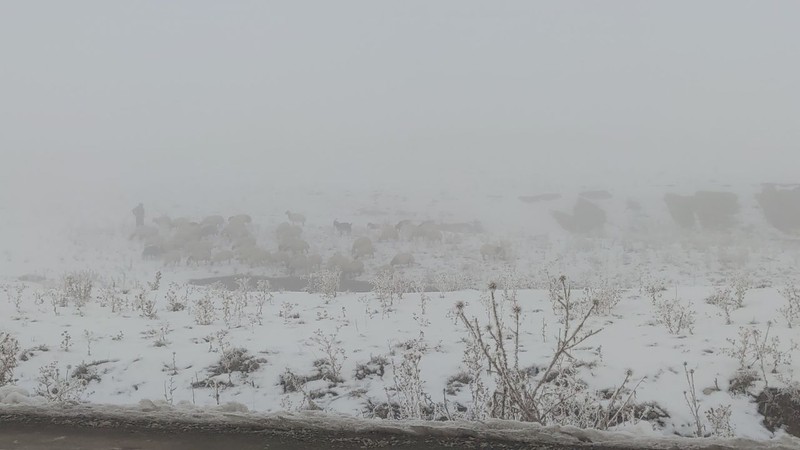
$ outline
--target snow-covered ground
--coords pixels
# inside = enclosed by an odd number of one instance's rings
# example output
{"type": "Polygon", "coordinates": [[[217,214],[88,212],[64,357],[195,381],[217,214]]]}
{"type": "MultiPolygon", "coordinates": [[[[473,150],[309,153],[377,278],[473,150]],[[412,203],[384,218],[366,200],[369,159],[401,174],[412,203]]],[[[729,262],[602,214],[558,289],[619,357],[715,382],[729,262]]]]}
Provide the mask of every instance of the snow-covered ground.
{"type": "MultiPolygon", "coordinates": [[[[559,229],[548,212],[570,209],[576,194],[542,204],[523,203],[515,196],[476,195],[469,200],[448,194],[403,196],[375,193],[335,197],[312,191],[267,209],[254,194],[233,204],[209,199],[203,207],[157,204],[148,209],[148,219],[165,213],[200,221],[205,215],[247,213],[254,219],[248,226],[260,246],[274,252],[278,245],[275,232],[287,208],[304,212],[308,218],[302,237],[325,262],[337,251],[349,256],[354,238],[368,235],[375,244],[375,255],[367,258],[361,280],[370,281],[401,251],[414,254],[414,265],[395,268],[399,277],[437,291],[449,283],[448,292],[410,292],[388,299],[376,293],[340,293],[333,299],[314,293],[259,289],[225,290],[217,286],[193,286],[188,280],[212,276],[286,276],[285,267],[275,263],[256,267],[238,262],[166,265],[162,260],[142,260],[143,241],[130,238],[133,228],[128,211],[73,220],[68,226],[4,217],[5,238],[0,276],[7,298],[0,302],[0,329],[20,341],[20,360],[13,373],[14,385],[25,391],[4,389],[0,402],[41,404],[44,382],[67,382],[79,367],[87,386],[76,386],[75,400],[108,405],[132,405],[143,401],[211,408],[233,402],[259,414],[313,409],[365,418],[385,415],[385,403],[401,403],[412,390],[437,411],[455,418],[476,417],[469,374],[468,334],[455,306],[463,301],[465,316],[489,323],[488,281],[501,283],[497,295],[507,329],[513,329],[513,306],[520,306],[519,367],[531,367],[532,381],[551,359],[561,325],[548,289],[552,276],[566,274],[574,287],[573,300],[585,299],[584,287],[601,288],[620,301],[611,308],[588,318],[586,330],[601,330],[572,351],[573,378],[586,384],[580,395],[603,402],[595,393],[614,391],[630,372],[626,389],[636,388],[630,402],[658,408],[665,416],[647,422],[638,417],[614,428],[650,437],[695,435],[695,420],[683,392],[691,391],[685,370],[693,370],[700,417],[706,433],[714,432],[705,412],[731,410],[729,422],[736,437],[760,440],[785,439],[783,431],[768,432],[751,396],[727,392],[740,363],[735,354],[746,332],[756,332],[772,350],[765,373],[770,386],[781,387],[800,377],[799,337],[779,310],[788,304],[781,291],[793,276],[800,254],[794,242],[769,229],[745,200],[741,226],[724,234],[678,231],[661,207],[659,194],[640,189],[642,209],[630,210],[626,197],[600,201],[610,216],[605,232],[591,237],[573,237],[559,229]],[[477,233],[445,232],[441,241],[379,240],[379,231],[366,226],[370,223],[393,225],[401,219],[455,223],[480,219],[486,231],[477,233]],[[731,309],[730,318],[705,299],[726,287],[735,288],[743,279],[747,282],[742,307],[731,309]],[[85,304],[64,291],[65,274],[88,274],[94,287],[85,304]],[[694,326],[669,331],[664,305],[679,305],[679,311],[694,310],[694,326]],[[506,260],[483,259],[480,250],[483,244],[502,245],[510,251],[506,260]],[[353,222],[353,235],[341,237],[331,226],[333,219],[353,222]],[[220,359],[237,353],[237,348],[246,350],[240,361],[220,359]],[[420,384],[408,383],[408,374],[418,370],[420,384]]],[[[482,380],[490,390],[495,386],[495,375],[483,372],[482,380]]],[[[221,238],[211,237],[215,248],[231,245],[221,238]]],[[[750,390],[758,390],[765,382],[759,379],[750,390]]]]}

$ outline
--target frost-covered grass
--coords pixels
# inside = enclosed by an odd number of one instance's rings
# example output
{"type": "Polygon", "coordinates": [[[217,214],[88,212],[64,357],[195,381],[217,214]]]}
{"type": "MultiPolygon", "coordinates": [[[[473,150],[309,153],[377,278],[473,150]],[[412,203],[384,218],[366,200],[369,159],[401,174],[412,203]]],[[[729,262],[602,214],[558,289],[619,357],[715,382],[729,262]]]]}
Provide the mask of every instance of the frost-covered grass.
{"type": "MultiPolygon", "coordinates": [[[[541,421],[547,425],[589,426],[656,436],[731,435],[761,440],[777,437],[763,427],[752,396],[765,387],[789,387],[798,381],[797,297],[790,283],[799,252],[764,228],[718,233],[682,233],[659,218],[611,214],[607,231],[599,236],[568,236],[547,224],[550,205],[522,205],[514,198],[493,198],[476,205],[497,216],[484,233],[445,232],[440,243],[406,239],[380,241],[380,231],[366,226],[368,222],[392,226],[402,218],[456,222],[473,218],[463,213],[438,212],[443,205],[431,203],[414,212],[385,208],[385,198],[357,209],[348,202],[327,204],[320,196],[307,214],[302,236],[325,262],[338,252],[349,256],[354,239],[367,236],[375,243],[375,256],[363,256],[364,272],[358,279],[373,282],[376,292],[361,294],[335,292],[335,271],[316,270],[312,292],[280,292],[265,285],[236,291],[187,285],[188,279],[232,274],[286,276],[286,268],[281,264],[253,267],[239,261],[172,265],[142,258],[143,242],[129,238],[132,229],[118,221],[73,228],[34,242],[10,242],[0,260],[0,333],[0,377],[26,392],[6,389],[5,403],[41,403],[131,405],[141,401],[191,409],[224,407],[268,413],[313,410],[364,418],[483,420],[498,417],[541,421]],[[565,329],[565,309],[552,297],[551,280],[566,273],[573,289],[572,325],[589,315],[572,347],[554,364],[554,352],[565,329]],[[518,408],[531,402],[509,399],[513,391],[530,393],[541,409],[534,418],[518,408]],[[334,216],[354,222],[352,236],[339,235],[331,225],[334,216]],[[509,249],[504,258],[484,258],[480,247],[489,244],[509,249]],[[478,348],[467,324],[476,319],[488,349],[478,348]],[[411,253],[414,263],[386,269],[397,253],[411,253]],[[495,306],[485,286],[497,282],[495,306]],[[523,227],[492,228],[503,221],[523,227]],[[17,276],[35,274],[23,283],[17,276]],[[492,357],[505,359],[492,367],[492,357]],[[498,367],[513,375],[498,375],[498,367]]],[[[274,211],[262,211],[248,227],[261,248],[277,250],[276,231],[287,207],[278,205],[274,211]]],[[[206,211],[182,211],[197,221],[206,211]]],[[[231,243],[216,237],[208,239],[220,248],[231,243]]]]}
{"type": "MultiPolygon", "coordinates": [[[[260,412],[317,409],[360,417],[387,416],[385,404],[431,406],[437,414],[462,420],[473,406],[472,380],[464,376],[460,385],[452,382],[470,371],[466,330],[455,307],[463,303],[464,314],[488,323],[486,291],[462,291],[442,294],[409,293],[388,303],[379,301],[374,294],[339,294],[334,300],[318,294],[227,290],[176,285],[164,280],[155,292],[147,286],[123,292],[99,285],[88,302],[67,301],[65,306],[52,306],[47,298],[58,293],[29,283],[18,306],[12,301],[0,302],[4,330],[19,341],[20,359],[13,371],[14,385],[42,394],[44,375],[67,382],[80,375],[86,386],[74,394],[74,401],[127,405],[146,399],[208,407],[234,401],[260,412]],[[169,298],[177,292],[187,309],[170,311],[169,298]],[[202,301],[210,302],[208,325],[197,318],[202,301]],[[155,316],[151,318],[141,308],[142,297],[155,303],[155,316]]],[[[737,356],[744,331],[768,332],[777,352],[764,372],[758,371],[753,393],[766,381],[772,386],[785,386],[798,370],[795,332],[782,322],[778,311],[785,301],[776,288],[749,289],[741,307],[730,312],[731,325],[707,299],[715,289],[674,287],[659,294],[679,298],[696,311],[694,330],[675,333],[659,322],[652,298],[645,290],[625,290],[609,314],[589,316],[586,328],[600,331],[570,352],[565,364],[574,370],[570,378],[586,384],[586,392],[613,392],[629,373],[630,403],[658,405],[669,416],[647,423],[634,416],[617,428],[648,426],[654,435],[695,435],[696,423],[683,395],[688,389],[684,365],[693,372],[701,424],[707,435],[714,429],[705,412],[730,407],[730,425],[735,436],[766,440],[774,435],[762,427],[752,398],[728,392],[729,382],[743,365],[753,366],[752,355],[737,356]]],[[[509,340],[516,339],[512,305],[519,305],[519,367],[543,369],[550,362],[561,326],[559,309],[553,308],[549,290],[522,290],[505,294],[497,290],[509,340]]],[[[496,387],[495,377],[484,370],[478,374],[489,393],[496,387]]],[[[575,289],[572,297],[581,301],[585,292],[575,289]]]]}

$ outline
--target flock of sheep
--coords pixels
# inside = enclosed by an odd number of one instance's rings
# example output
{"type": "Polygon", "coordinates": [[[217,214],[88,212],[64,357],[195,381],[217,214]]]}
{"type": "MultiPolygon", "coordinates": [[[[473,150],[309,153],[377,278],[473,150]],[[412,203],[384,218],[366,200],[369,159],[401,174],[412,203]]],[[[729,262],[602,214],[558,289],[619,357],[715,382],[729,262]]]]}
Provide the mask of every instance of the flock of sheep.
{"type": "MultiPolygon", "coordinates": [[[[350,223],[333,220],[332,231],[341,239],[353,238],[349,253],[338,251],[324,259],[322,254],[311,249],[325,247],[325,242],[316,242],[313,247],[306,239],[306,216],[286,210],[286,220],[268,233],[263,233],[248,214],[240,214],[225,218],[219,215],[208,216],[196,221],[183,217],[173,219],[167,216],[156,217],[150,224],[137,227],[131,238],[139,241],[143,244],[142,258],[161,261],[165,266],[174,265],[200,266],[238,263],[253,268],[261,267],[279,270],[290,276],[306,276],[324,268],[341,273],[343,278],[353,278],[363,275],[365,271],[364,260],[376,258],[376,246],[404,240],[433,245],[441,244],[446,233],[484,233],[480,223],[437,223],[430,221],[415,223],[410,220],[402,220],[395,225],[370,223],[356,228],[350,223]]],[[[508,255],[504,245],[484,244],[479,255],[484,259],[505,260],[508,255]]],[[[400,251],[384,265],[392,268],[413,266],[417,261],[410,252],[400,251]]]]}

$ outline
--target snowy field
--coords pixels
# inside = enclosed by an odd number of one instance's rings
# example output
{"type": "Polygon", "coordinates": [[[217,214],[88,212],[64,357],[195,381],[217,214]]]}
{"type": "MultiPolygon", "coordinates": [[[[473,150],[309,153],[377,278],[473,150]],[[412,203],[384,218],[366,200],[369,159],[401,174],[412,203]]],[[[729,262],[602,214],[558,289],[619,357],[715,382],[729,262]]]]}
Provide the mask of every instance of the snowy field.
{"type": "Polygon", "coordinates": [[[5,245],[0,276],[5,298],[0,301],[1,330],[16,367],[1,377],[0,402],[7,404],[90,403],[113,405],[151,404],[186,409],[222,407],[230,411],[267,413],[315,410],[366,419],[449,420],[525,419],[532,404],[543,424],[598,428],[644,436],[737,437],[758,440],[787,439],[784,431],[766,429],[755,398],[766,387],[796,391],[800,368],[800,298],[791,284],[800,253],[795,242],[770,229],[745,200],[739,227],[722,233],[680,231],[671,223],[655,192],[631,210],[631,199],[598,200],[610,217],[604,232],[576,238],[560,229],[549,212],[570,209],[576,194],[534,205],[514,197],[484,196],[467,203],[445,193],[426,204],[423,196],[355,195],[339,202],[314,191],[292,201],[306,217],[297,237],[309,247],[295,252],[281,236],[281,223],[290,220],[285,204],[268,211],[246,196],[237,204],[213,209],[154,204],[147,214],[147,234],[136,230],[126,209],[91,222],[73,217],[66,227],[40,223],[32,228],[5,216],[6,229],[18,230],[20,238],[5,245]],[[170,258],[168,248],[181,238],[181,226],[152,224],[152,219],[165,214],[200,223],[218,213],[225,221],[170,258]],[[289,292],[256,279],[287,277],[319,280],[308,292],[289,292]],[[242,251],[240,235],[225,232],[233,214],[251,215],[243,224],[248,250],[263,249],[262,260],[242,251]],[[333,294],[340,271],[349,279],[372,283],[373,292],[333,294]],[[406,218],[421,227],[429,220],[440,233],[416,235],[396,225],[406,218]],[[190,280],[230,275],[241,287],[201,286],[190,280]],[[362,255],[352,247],[358,238],[369,238],[372,250],[362,255]],[[350,272],[334,264],[338,254],[361,268],[350,272]],[[513,389],[529,390],[530,402],[515,403],[513,389]],[[567,302],[558,276],[563,274],[572,289],[567,302]],[[333,220],[353,222],[348,233],[333,227],[333,220]],[[413,255],[413,261],[391,262],[400,254],[413,255]]]}

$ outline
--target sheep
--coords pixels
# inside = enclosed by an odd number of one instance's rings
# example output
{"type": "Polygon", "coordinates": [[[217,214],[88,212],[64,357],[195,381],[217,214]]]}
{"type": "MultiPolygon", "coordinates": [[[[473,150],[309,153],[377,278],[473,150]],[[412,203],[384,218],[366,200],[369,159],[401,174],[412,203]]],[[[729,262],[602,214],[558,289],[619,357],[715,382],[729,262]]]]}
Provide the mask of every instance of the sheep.
{"type": "Polygon", "coordinates": [[[412,229],[411,234],[411,239],[421,239],[430,242],[437,242],[442,241],[443,237],[442,232],[435,227],[428,224],[418,226],[412,229]]]}
{"type": "Polygon", "coordinates": [[[392,267],[400,265],[409,266],[415,262],[414,258],[412,254],[406,252],[402,252],[394,256],[390,263],[392,267]]]}
{"type": "Polygon", "coordinates": [[[230,222],[224,226],[221,232],[223,236],[231,240],[239,238],[250,234],[251,233],[244,222],[233,221],[235,222],[230,222]]]}
{"type": "Polygon", "coordinates": [[[284,222],[277,226],[276,234],[278,241],[283,241],[291,239],[299,238],[302,234],[303,230],[299,226],[290,224],[286,222],[284,222]]]}
{"type": "Polygon", "coordinates": [[[290,262],[293,256],[284,251],[280,251],[273,254],[272,259],[274,263],[278,264],[282,264],[286,267],[290,262]]]}
{"type": "Polygon", "coordinates": [[[255,237],[248,232],[247,234],[241,236],[234,240],[231,247],[235,250],[242,248],[254,247],[257,245],[257,241],[255,237]]]}
{"type": "Polygon", "coordinates": [[[352,224],[350,223],[343,222],[339,222],[335,219],[333,223],[335,230],[341,235],[350,235],[352,232],[352,224]]]}
{"type": "Polygon", "coordinates": [[[292,224],[298,224],[298,223],[302,226],[304,226],[306,219],[306,218],[303,214],[297,213],[293,213],[288,210],[285,213],[292,224]]]}
{"type": "Polygon", "coordinates": [[[307,256],[300,254],[302,255],[296,255],[291,258],[286,265],[288,272],[290,276],[303,275],[310,273],[310,268],[307,256]]]}
{"type": "Polygon", "coordinates": [[[309,269],[318,270],[321,268],[322,262],[322,256],[316,253],[308,256],[307,259],[309,269]]]}
{"type": "Polygon", "coordinates": [[[310,246],[307,242],[301,239],[297,238],[286,240],[279,243],[278,249],[281,251],[287,251],[295,255],[300,254],[305,254],[309,252],[310,246]]]}
{"type": "Polygon", "coordinates": [[[337,252],[329,258],[327,265],[328,270],[340,272],[343,278],[352,278],[363,274],[364,270],[364,265],[362,261],[355,261],[337,252]]]}
{"type": "Polygon", "coordinates": [[[183,223],[177,227],[174,237],[175,241],[184,243],[184,245],[192,241],[196,241],[201,239],[202,235],[202,228],[198,223],[194,222],[186,222],[188,223],[183,223]]]}
{"type": "Polygon", "coordinates": [[[166,266],[180,265],[182,261],[182,256],[180,252],[176,250],[171,250],[173,251],[168,251],[163,254],[163,264],[166,266]]]}
{"type": "Polygon", "coordinates": [[[211,260],[211,264],[230,263],[232,259],[236,256],[234,252],[230,250],[222,250],[217,252],[212,256],[211,260]]]}
{"type": "Polygon", "coordinates": [[[237,259],[242,263],[247,264],[252,267],[268,265],[272,260],[272,255],[265,249],[255,246],[250,247],[243,247],[237,250],[238,255],[237,259]]]}
{"type": "Polygon", "coordinates": [[[361,261],[354,261],[350,261],[346,261],[348,262],[339,268],[343,277],[348,278],[353,278],[362,275],[364,271],[364,263],[361,261]]]}
{"type": "Polygon", "coordinates": [[[234,215],[229,217],[228,220],[229,224],[230,223],[249,224],[252,223],[252,217],[246,214],[237,214],[239,215],[234,215]]]}
{"type": "Polygon", "coordinates": [[[213,226],[219,229],[225,225],[225,218],[220,215],[212,215],[210,216],[206,216],[200,223],[204,226],[213,226]]]}
{"type": "Polygon", "coordinates": [[[481,256],[484,261],[488,258],[500,260],[506,260],[506,252],[505,248],[501,245],[488,244],[484,244],[480,249],[481,256]]]}
{"type": "Polygon", "coordinates": [[[163,215],[152,219],[153,223],[160,228],[170,228],[173,226],[173,222],[171,218],[167,215],[163,215]]]}
{"type": "Polygon", "coordinates": [[[137,227],[135,231],[131,235],[129,239],[131,240],[138,239],[142,241],[148,240],[158,236],[159,232],[158,228],[152,226],[146,225],[142,225],[144,226],[137,227]]]}
{"type": "Polygon", "coordinates": [[[200,248],[196,248],[189,251],[186,261],[186,265],[198,265],[202,263],[210,263],[212,260],[212,255],[209,249],[200,248]]]}
{"type": "Polygon", "coordinates": [[[219,229],[215,225],[209,224],[204,224],[206,225],[201,224],[199,234],[201,238],[203,238],[215,236],[219,233],[219,229]]]}
{"type": "Polygon", "coordinates": [[[405,219],[400,221],[395,225],[395,229],[398,231],[402,231],[414,225],[410,219],[405,219]]]}
{"type": "Polygon", "coordinates": [[[171,222],[171,227],[174,228],[179,228],[186,225],[190,223],[191,221],[190,219],[184,216],[173,219],[171,222]]]}
{"type": "Polygon", "coordinates": [[[329,258],[327,265],[328,269],[333,271],[340,270],[350,262],[351,260],[345,256],[338,252],[329,258]]]}
{"type": "Polygon", "coordinates": [[[382,229],[378,239],[380,241],[395,241],[399,239],[399,234],[398,230],[390,226],[386,226],[382,228],[382,229]]]}
{"type": "Polygon", "coordinates": [[[367,255],[374,256],[374,248],[371,240],[367,237],[361,237],[356,239],[352,247],[352,253],[354,260],[367,255]]]}
{"type": "Polygon", "coordinates": [[[164,252],[162,247],[158,245],[149,245],[144,248],[142,254],[142,258],[148,260],[156,259],[162,256],[164,252]]]}

